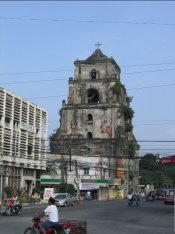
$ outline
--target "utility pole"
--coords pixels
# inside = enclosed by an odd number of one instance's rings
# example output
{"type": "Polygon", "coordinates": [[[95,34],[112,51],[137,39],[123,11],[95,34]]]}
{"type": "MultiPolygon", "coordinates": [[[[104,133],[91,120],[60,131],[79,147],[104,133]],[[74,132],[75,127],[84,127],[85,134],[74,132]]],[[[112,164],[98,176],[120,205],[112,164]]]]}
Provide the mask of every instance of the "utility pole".
{"type": "Polygon", "coordinates": [[[0,195],[0,204],[2,204],[3,198],[3,185],[2,187],[3,179],[3,172],[4,170],[3,165],[0,165],[0,174],[1,178],[0,183],[1,183],[0,190],[1,194],[0,195]]]}
{"type": "Polygon", "coordinates": [[[68,184],[67,183],[67,179],[68,173],[67,175],[68,171],[67,168],[68,170],[67,165],[67,161],[64,161],[64,166],[63,164],[64,168],[64,174],[65,178],[64,183],[68,184]]]}
{"type": "Polygon", "coordinates": [[[101,153],[101,157],[99,158],[101,158],[100,163],[100,176],[102,180],[103,177],[103,158],[101,153]]]}
{"type": "Polygon", "coordinates": [[[64,147],[63,149],[64,145],[64,136],[61,136],[61,180],[63,184],[64,182],[64,155],[63,157],[64,151],[64,147]]]}
{"type": "Polygon", "coordinates": [[[71,157],[72,159],[71,154],[71,147],[69,145],[69,171],[71,172],[72,161],[71,157]]]}
{"type": "Polygon", "coordinates": [[[75,173],[76,177],[77,191],[77,197],[79,200],[79,181],[78,168],[77,160],[75,160],[75,173]]]}

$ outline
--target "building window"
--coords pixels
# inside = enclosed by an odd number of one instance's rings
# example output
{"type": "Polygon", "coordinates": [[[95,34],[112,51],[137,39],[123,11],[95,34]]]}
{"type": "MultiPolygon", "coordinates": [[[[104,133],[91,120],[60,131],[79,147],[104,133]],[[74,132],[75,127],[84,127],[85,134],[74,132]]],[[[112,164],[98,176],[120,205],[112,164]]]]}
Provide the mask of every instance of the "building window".
{"type": "Polygon", "coordinates": [[[99,103],[99,94],[97,90],[95,89],[89,89],[87,94],[88,102],[90,105],[91,103],[94,104],[99,103]]]}
{"type": "Polygon", "coordinates": [[[30,145],[28,145],[28,155],[32,155],[32,146],[30,145]]]}
{"type": "Polygon", "coordinates": [[[92,139],[92,134],[93,133],[89,132],[88,131],[87,136],[88,139],[92,139]]]}
{"type": "Polygon", "coordinates": [[[88,114],[86,122],[86,124],[88,124],[92,125],[93,123],[93,118],[92,114],[88,114]]]}
{"type": "Polygon", "coordinates": [[[95,69],[94,68],[91,72],[91,77],[92,79],[96,79],[97,75],[97,73],[95,69]]]}
{"type": "Polygon", "coordinates": [[[87,168],[84,168],[84,175],[89,175],[89,170],[91,169],[87,168]]]}
{"type": "Polygon", "coordinates": [[[10,118],[9,117],[5,117],[5,121],[6,123],[10,123],[10,118]]]}
{"type": "Polygon", "coordinates": [[[88,114],[88,121],[93,121],[93,119],[92,114],[88,114]]]}
{"type": "Polygon", "coordinates": [[[19,123],[15,120],[14,119],[13,124],[14,128],[17,127],[18,127],[19,123]]]}
{"type": "Polygon", "coordinates": [[[26,176],[33,176],[34,175],[33,170],[29,169],[24,169],[23,171],[23,175],[26,176]]]}

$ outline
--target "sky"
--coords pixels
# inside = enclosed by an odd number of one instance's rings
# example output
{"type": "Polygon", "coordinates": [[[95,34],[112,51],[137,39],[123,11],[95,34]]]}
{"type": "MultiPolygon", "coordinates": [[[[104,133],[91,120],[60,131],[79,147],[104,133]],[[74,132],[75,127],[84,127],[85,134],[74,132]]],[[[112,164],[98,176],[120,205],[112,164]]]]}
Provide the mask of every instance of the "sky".
{"type": "Polygon", "coordinates": [[[27,99],[48,111],[48,138],[59,126],[59,112],[63,99],[67,99],[68,91],[68,78],[74,76],[74,62],[77,58],[81,60],[87,59],[96,49],[95,45],[98,41],[102,44],[100,48],[105,55],[112,56],[121,68],[121,82],[126,88],[128,96],[134,97],[131,106],[135,113],[133,119],[134,133],[140,147],[140,156],[150,153],[166,156],[175,154],[175,41],[175,1],[170,1],[0,1],[0,86],[19,96],[27,99]]]}

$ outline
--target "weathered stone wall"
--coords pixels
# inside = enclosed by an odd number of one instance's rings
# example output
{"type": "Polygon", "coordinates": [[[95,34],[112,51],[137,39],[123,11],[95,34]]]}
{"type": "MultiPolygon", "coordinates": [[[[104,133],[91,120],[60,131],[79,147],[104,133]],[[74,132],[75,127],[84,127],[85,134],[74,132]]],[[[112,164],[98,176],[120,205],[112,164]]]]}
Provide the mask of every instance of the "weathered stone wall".
{"type": "Polygon", "coordinates": [[[67,104],[62,105],[60,130],[61,134],[64,138],[64,150],[62,149],[65,153],[67,147],[71,147],[71,150],[74,155],[78,155],[82,157],[104,157],[108,158],[108,166],[109,176],[113,179],[123,174],[123,178],[120,178],[121,182],[120,187],[126,189],[130,186],[134,187],[138,182],[138,176],[136,172],[138,168],[138,163],[136,160],[132,160],[133,163],[128,163],[128,145],[129,141],[135,140],[132,133],[128,139],[128,134],[125,130],[126,124],[127,122],[124,117],[123,110],[123,106],[129,106],[129,102],[127,100],[127,94],[123,84],[121,87],[120,92],[114,92],[114,86],[117,80],[120,80],[120,69],[116,62],[113,59],[103,55],[100,50],[96,50],[88,59],[82,61],[78,60],[74,62],[75,68],[74,78],[69,78],[69,92],[67,104]],[[91,75],[95,71],[95,77],[91,75]],[[116,171],[117,167],[121,170],[116,171]],[[132,178],[131,171],[134,176],[132,178]],[[122,160],[117,160],[122,157],[122,160]],[[124,172],[121,171],[123,167],[124,172]]]}

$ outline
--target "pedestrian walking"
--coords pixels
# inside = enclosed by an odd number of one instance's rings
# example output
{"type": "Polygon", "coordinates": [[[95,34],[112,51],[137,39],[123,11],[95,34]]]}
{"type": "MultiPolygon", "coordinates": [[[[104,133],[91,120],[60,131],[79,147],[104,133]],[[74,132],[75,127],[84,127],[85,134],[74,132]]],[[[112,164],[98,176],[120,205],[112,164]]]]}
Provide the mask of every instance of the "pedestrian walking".
{"type": "Polygon", "coordinates": [[[34,205],[35,205],[36,199],[36,195],[33,191],[32,193],[31,196],[31,204],[34,205]]]}
{"type": "Polygon", "coordinates": [[[36,200],[37,204],[40,204],[41,198],[39,192],[36,196],[36,200]]]}

